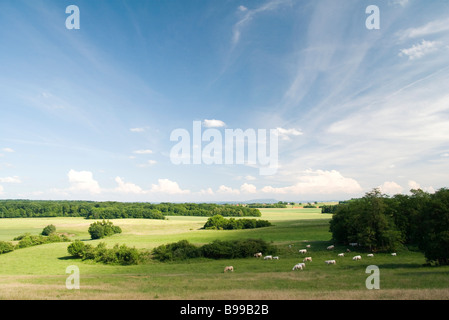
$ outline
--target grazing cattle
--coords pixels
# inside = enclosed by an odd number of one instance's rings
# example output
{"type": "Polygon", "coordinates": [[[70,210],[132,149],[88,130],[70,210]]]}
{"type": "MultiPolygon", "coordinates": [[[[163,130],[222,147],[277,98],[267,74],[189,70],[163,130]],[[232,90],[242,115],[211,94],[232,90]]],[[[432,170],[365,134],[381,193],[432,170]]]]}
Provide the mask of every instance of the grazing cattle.
{"type": "Polygon", "coordinates": [[[338,256],[340,257],[344,257],[344,253],[339,253],[338,256]]]}
{"type": "Polygon", "coordinates": [[[328,246],[327,249],[327,250],[331,250],[335,248],[334,245],[330,245],[332,246],[328,246]]]}
{"type": "Polygon", "coordinates": [[[375,255],[371,254],[367,254],[368,257],[373,257],[375,255]]]}
{"type": "Polygon", "coordinates": [[[262,257],[262,253],[259,252],[259,253],[254,254],[254,258],[255,256],[257,258],[262,257]]]}
{"type": "Polygon", "coordinates": [[[310,248],[311,246],[312,245],[307,245],[306,248],[310,248]]]}
{"type": "Polygon", "coordinates": [[[303,270],[303,265],[301,264],[296,264],[292,269],[292,271],[297,270],[303,270]]]}
{"type": "Polygon", "coordinates": [[[356,260],[361,260],[361,256],[359,255],[357,256],[355,256],[351,259],[356,260]]]}
{"type": "Polygon", "coordinates": [[[226,266],[224,269],[225,274],[227,271],[229,271],[233,272],[234,270],[233,266],[226,266]]]}
{"type": "Polygon", "coordinates": [[[336,260],[326,260],[325,263],[329,265],[330,264],[336,264],[336,260]]]}
{"type": "Polygon", "coordinates": [[[301,249],[300,248],[299,253],[303,254],[307,253],[307,249],[301,249]]]}
{"type": "Polygon", "coordinates": [[[396,256],[398,254],[394,253],[391,253],[392,256],[396,256]]]}
{"type": "Polygon", "coordinates": [[[270,255],[269,256],[265,256],[264,259],[265,260],[272,260],[273,257],[270,255]]]}
{"type": "Polygon", "coordinates": [[[312,257],[307,257],[303,259],[303,262],[307,262],[308,261],[312,262],[312,257]]]}
{"type": "Polygon", "coordinates": [[[271,258],[278,260],[279,260],[279,257],[277,256],[275,256],[271,258]]]}

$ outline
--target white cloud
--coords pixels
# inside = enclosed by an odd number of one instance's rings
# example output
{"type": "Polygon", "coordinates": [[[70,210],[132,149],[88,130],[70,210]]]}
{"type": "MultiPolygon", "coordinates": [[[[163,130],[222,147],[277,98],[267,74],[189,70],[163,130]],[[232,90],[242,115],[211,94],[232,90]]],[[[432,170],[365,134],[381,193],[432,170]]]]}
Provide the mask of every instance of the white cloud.
{"type": "Polygon", "coordinates": [[[0,195],[3,194],[4,189],[3,186],[0,185],[0,195]]]}
{"type": "Polygon", "coordinates": [[[208,189],[201,189],[199,193],[201,195],[213,195],[214,193],[212,189],[210,188],[206,188],[208,189]]]}
{"type": "Polygon", "coordinates": [[[148,149],[145,149],[141,150],[137,150],[132,153],[136,154],[152,154],[153,152],[152,150],[148,149]]]}
{"type": "Polygon", "coordinates": [[[426,192],[431,193],[435,193],[435,189],[431,186],[427,187],[421,187],[420,184],[415,181],[411,180],[408,182],[408,186],[409,190],[416,190],[420,189],[426,192]]]}
{"type": "Polygon", "coordinates": [[[401,7],[405,7],[409,2],[409,0],[390,0],[389,3],[389,5],[400,5],[401,7]]]}
{"type": "Polygon", "coordinates": [[[97,181],[93,179],[93,175],[92,172],[86,171],[76,171],[71,169],[68,174],[69,181],[71,185],[69,191],[82,192],[88,192],[93,194],[97,194],[101,193],[101,189],[97,181]]]}
{"type": "Polygon", "coordinates": [[[212,120],[205,119],[203,122],[203,126],[206,127],[210,128],[217,127],[225,127],[226,125],[223,121],[219,120],[212,119],[212,120]]]}
{"type": "Polygon", "coordinates": [[[304,134],[300,131],[296,129],[286,129],[278,127],[276,129],[280,138],[283,140],[290,140],[290,136],[300,136],[304,134]]]}
{"type": "Polygon", "coordinates": [[[12,177],[0,178],[0,182],[3,183],[21,183],[21,179],[20,181],[19,177],[16,176],[12,177]]]}
{"type": "Polygon", "coordinates": [[[223,185],[222,185],[218,188],[217,193],[226,194],[232,194],[236,195],[240,194],[240,191],[237,189],[233,189],[230,187],[223,185]]]}
{"type": "Polygon", "coordinates": [[[256,180],[256,178],[254,176],[248,175],[246,177],[245,175],[245,180],[252,181],[256,180]]]}
{"type": "Polygon", "coordinates": [[[248,10],[248,8],[242,5],[241,4],[238,8],[238,10],[243,12],[248,10]]]}
{"type": "Polygon", "coordinates": [[[279,187],[265,186],[261,191],[265,193],[282,194],[323,194],[327,195],[334,194],[353,194],[362,192],[362,188],[356,180],[344,177],[341,173],[335,170],[330,171],[318,170],[315,171],[311,170],[306,170],[296,178],[297,182],[293,185],[285,187],[279,187]]]}
{"type": "Polygon", "coordinates": [[[422,37],[435,34],[442,32],[449,31],[449,19],[445,19],[439,20],[432,21],[422,26],[415,28],[411,28],[398,32],[397,34],[401,40],[409,38],[413,38],[422,37]]]}
{"type": "Polygon", "coordinates": [[[16,152],[11,148],[3,148],[2,151],[5,152],[11,153],[16,152]]]}
{"type": "Polygon", "coordinates": [[[244,193],[249,193],[253,194],[257,192],[256,187],[256,186],[252,184],[245,183],[240,187],[240,191],[244,193]]]}
{"type": "Polygon", "coordinates": [[[420,183],[418,183],[415,181],[411,180],[408,182],[408,186],[409,190],[413,189],[417,189],[416,190],[421,188],[419,184],[420,183]]]}
{"type": "Polygon", "coordinates": [[[136,128],[131,128],[130,131],[133,132],[143,132],[147,129],[143,128],[139,128],[140,127],[136,128]]]}
{"type": "Polygon", "coordinates": [[[151,188],[150,192],[162,193],[171,194],[189,194],[191,190],[182,190],[179,186],[177,182],[171,181],[168,179],[158,179],[158,184],[152,184],[152,188],[151,188]]]}
{"type": "Polygon", "coordinates": [[[381,186],[378,187],[382,193],[393,195],[402,193],[403,189],[400,185],[395,182],[391,181],[386,181],[388,182],[384,182],[381,186]]]}
{"type": "Polygon", "coordinates": [[[421,58],[426,55],[437,50],[441,43],[437,41],[431,41],[421,40],[423,41],[419,44],[414,45],[410,48],[405,49],[401,49],[399,56],[408,56],[410,61],[411,60],[421,58]]]}
{"type": "Polygon", "coordinates": [[[135,194],[144,194],[145,192],[142,188],[132,183],[126,182],[123,181],[122,178],[118,177],[116,177],[115,180],[117,182],[118,186],[115,190],[117,192],[121,193],[125,193],[130,194],[128,193],[135,194]]]}
{"type": "Polygon", "coordinates": [[[155,160],[148,160],[146,163],[137,165],[137,166],[142,168],[152,166],[156,164],[158,162],[155,160]]]}

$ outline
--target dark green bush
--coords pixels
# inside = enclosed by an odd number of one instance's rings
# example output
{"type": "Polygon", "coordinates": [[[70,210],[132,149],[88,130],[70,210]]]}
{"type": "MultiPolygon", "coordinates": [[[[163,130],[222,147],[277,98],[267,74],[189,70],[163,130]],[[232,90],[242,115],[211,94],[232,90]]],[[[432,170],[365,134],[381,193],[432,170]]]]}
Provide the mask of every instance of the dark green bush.
{"type": "Polygon", "coordinates": [[[1,241],[0,242],[0,254],[2,254],[10,252],[14,250],[14,245],[9,242],[1,241]]]}
{"type": "Polygon", "coordinates": [[[191,258],[202,257],[213,259],[227,259],[252,257],[257,252],[263,252],[268,254],[272,254],[276,253],[277,249],[261,239],[247,239],[243,240],[236,240],[230,241],[216,240],[201,247],[197,247],[190,243],[186,240],[182,240],[178,242],[159,246],[152,251],[152,258],[161,261],[170,261],[183,260],[191,258]]]}
{"type": "Polygon", "coordinates": [[[41,234],[41,235],[46,236],[48,236],[53,233],[56,232],[56,228],[55,226],[51,224],[52,225],[47,225],[43,230],[41,234]]]}
{"type": "Polygon", "coordinates": [[[84,243],[83,242],[79,240],[76,240],[68,246],[67,250],[70,255],[73,256],[80,258],[83,258],[85,254],[86,247],[84,243]]]}
{"type": "Polygon", "coordinates": [[[99,239],[110,236],[117,233],[121,233],[122,231],[120,227],[119,226],[115,226],[111,223],[113,222],[103,220],[102,222],[97,221],[91,224],[88,230],[89,234],[91,235],[91,239],[96,240],[94,239],[99,239]]]}
{"type": "Polygon", "coordinates": [[[181,241],[174,243],[163,245],[153,249],[152,253],[154,259],[161,261],[186,260],[185,259],[198,257],[200,256],[200,252],[198,248],[186,240],[181,240],[181,241]]]}
{"type": "Polygon", "coordinates": [[[254,253],[261,252],[268,254],[275,254],[277,250],[274,246],[270,245],[265,241],[260,239],[245,239],[243,240],[234,240],[230,241],[216,240],[209,244],[207,244],[201,247],[201,252],[203,256],[207,258],[218,259],[244,258],[248,257],[252,257],[254,253]]]}
{"type": "Polygon", "coordinates": [[[119,246],[117,243],[111,250],[107,248],[105,243],[101,242],[95,247],[89,244],[84,244],[81,240],[77,240],[69,245],[67,249],[68,253],[72,256],[86,260],[92,260],[106,264],[110,264],[133,265],[138,264],[141,260],[141,255],[137,249],[128,247],[124,245],[119,246]]]}
{"type": "Polygon", "coordinates": [[[265,227],[272,226],[270,222],[266,220],[260,220],[244,218],[238,219],[231,218],[227,219],[220,215],[215,215],[207,220],[207,221],[203,227],[205,229],[231,230],[244,229],[248,229],[265,227]]]}

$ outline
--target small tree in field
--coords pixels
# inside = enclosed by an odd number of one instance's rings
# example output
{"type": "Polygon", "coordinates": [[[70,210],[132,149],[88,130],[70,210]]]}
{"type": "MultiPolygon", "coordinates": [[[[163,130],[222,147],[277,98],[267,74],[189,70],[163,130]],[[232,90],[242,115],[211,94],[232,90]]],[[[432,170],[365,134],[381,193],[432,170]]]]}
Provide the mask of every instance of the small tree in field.
{"type": "Polygon", "coordinates": [[[53,233],[56,232],[56,228],[55,226],[51,224],[52,225],[47,225],[43,230],[41,234],[41,235],[48,236],[53,233]]]}
{"type": "Polygon", "coordinates": [[[103,220],[102,222],[97,221],[91,224],[88,230],[89,234],[91,235],[91,239],[100,239],[105,237],[110,236],[116,233],[121,233],[122,231],[120,227],[116,226],[113,225],[112,222],[103,220]]]}

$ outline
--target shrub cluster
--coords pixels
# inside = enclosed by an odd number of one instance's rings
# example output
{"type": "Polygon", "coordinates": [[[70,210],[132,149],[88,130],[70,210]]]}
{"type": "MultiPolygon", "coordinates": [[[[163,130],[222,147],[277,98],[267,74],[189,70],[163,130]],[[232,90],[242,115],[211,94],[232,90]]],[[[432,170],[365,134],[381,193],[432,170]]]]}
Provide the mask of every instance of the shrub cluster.
{"type": "Polygon", "coordinates": [[[28,247],[45,244],[49,243],[60,242],[66,242],[70,241],[67,236],[63,235],[59,235],[55,233],[50,234],[49,236],[37,235],[32,235],[28,233],[27,233],[14,238],[15,241],[19,241],[15,247],[15,249],[25,248],[28,247]]]}
{"type": "Polygon", "coordinates": [[[121,233],[122,231],[120,227],[118,226],[114,226],[112,222],[103,220],[102,222],[97,221],[91,224],[88,230],[89,234],[91,235],[91,239],[100,239],[117,233],[121,233]]]}
{"type": "Polygon", "coordinates": [[[220,215],[215,215],[207,220],[203,228],[206,229],[230,230],[235,229],[248,229],[266,227],[273,225],[269,221],[265,220],[247,219],[249,218],[233,219],[235,218],[226,219],[220,215]]]}
{"type": "Polygon", "coordinates": [[[257,252],[263,252],[269,254],[276,254],[277,248],[260,239],[245,239],[243,240],[230,240],[226,241],[220,240],[216,240],[211,243],[198,247],[190,243],[186,240],[182,240],[178,242],[160,246],[152,250],[152,258],[161,261],[170,261],[183,260],[191,258],[201,257],[213,259],[228,259],[252,257],[257,252]]]}
{"type": "Polygon", "coordinates": [[[76,240],[70,244],[67,249],[69,254],[75,257],[80,258],[84,260],[91,260],[107,264],[134,265],[139,263],[143,259],[143,255],[135,248],[131,248],[125,245],[120,245],[116,244],[113,248],[110,249],[106,248],[106,244],[102,242],[95,247],[89,244],[86,244],[80,240],[76,240]]]}

